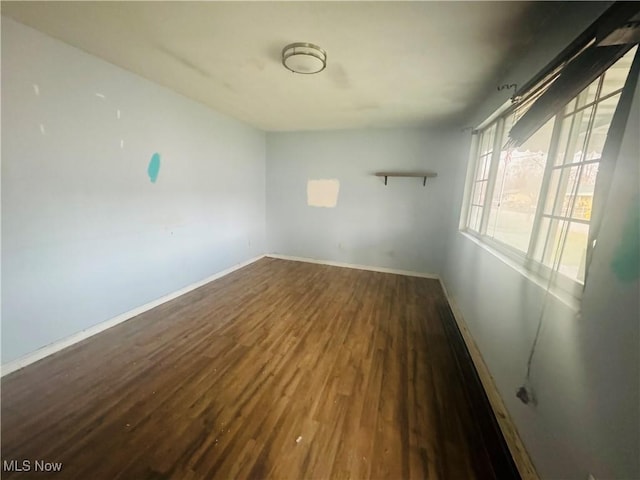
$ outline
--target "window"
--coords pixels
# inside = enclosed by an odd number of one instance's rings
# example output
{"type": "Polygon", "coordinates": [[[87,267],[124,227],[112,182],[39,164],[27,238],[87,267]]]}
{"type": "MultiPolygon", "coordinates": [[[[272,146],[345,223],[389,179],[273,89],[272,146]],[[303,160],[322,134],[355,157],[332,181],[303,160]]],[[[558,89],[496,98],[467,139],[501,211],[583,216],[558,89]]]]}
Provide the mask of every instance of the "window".
{"type": "Polygon", "coordinates": [[[517,147],[508,142],[510,129],[527,111],[516,105],[508,108],[493,121],[476,132],[475,149],[472,167],[474,173],[468,186],[470,194],[466,212],[465,230],[502,252],[518,260],[529,269],[548,277],[553,268],[560,273],[568,289],[583,283],[591,208],[600,159],[610,125],[635,54],[635,47],[618,60],[517,147]]]}
{"type": "Polygon", "coordinates": [[[478,158],[476,164],[475,181],[474,179],[469,222],[468,227],[477,232],[481,231],[481,226],[486,195],[488,184],[489,172],[492,159],[495,140],[496,125],[495,123],[480,133],[478,158]]]}

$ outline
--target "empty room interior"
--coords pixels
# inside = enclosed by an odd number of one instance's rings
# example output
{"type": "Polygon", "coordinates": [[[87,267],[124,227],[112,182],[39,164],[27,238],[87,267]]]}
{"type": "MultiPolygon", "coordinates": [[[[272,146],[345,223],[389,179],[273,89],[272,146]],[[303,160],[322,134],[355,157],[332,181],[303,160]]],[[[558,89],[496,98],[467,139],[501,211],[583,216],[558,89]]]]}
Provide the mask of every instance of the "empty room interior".
{"type": "Polygon", "coordinates": [[[640,2],[371,2],[367,1],[275,2],[1,2],[1,478],[138,479],[568,479],[573,480],[640,479],[640,2]]]}

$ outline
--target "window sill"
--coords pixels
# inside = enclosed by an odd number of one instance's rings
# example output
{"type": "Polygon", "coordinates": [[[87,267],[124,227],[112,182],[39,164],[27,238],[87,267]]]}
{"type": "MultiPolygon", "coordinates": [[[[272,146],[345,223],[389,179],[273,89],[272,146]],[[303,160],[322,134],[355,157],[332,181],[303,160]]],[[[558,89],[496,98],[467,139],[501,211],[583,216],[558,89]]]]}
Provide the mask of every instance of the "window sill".
{"type": "Polygon", "coordinates": [[[549,287],[549,281],[542,276],[530,270],[506,254],[472,234],[462,230],[457,230],[461,235],[482,248],[516,271],[530,281],[545,291],[549,288],[549,292],[554,297],[572,310],[577,312],[580,307],[580,298],[553,284],[549,287]]]}

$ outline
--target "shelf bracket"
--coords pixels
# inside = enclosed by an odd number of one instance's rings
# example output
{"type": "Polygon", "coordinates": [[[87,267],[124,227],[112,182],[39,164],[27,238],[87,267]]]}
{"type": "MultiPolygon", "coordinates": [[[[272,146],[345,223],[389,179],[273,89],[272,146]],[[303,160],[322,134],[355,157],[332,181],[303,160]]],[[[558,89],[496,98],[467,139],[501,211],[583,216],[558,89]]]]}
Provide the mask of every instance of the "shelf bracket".
{"type": "Polygon", "coordinates": [[[423,186],[426,186],[427,178],[432,177],[436,177],[437,173],[429,171],[423,171],[419,172],[377,172],[374,174],[378,177],[384,177],[384,185],[387,186],[389,177],[406,177],[423,178],[423,186]]]}
{"type": "MultiPolygon", "coordinates": [[[[387,186],[388,176],[385,175],[384,178],[384,182],[385,186],[387,186]]],[[[423,179],[423,186],[426,186],[427,176],[424,176],[423,179]]]]}

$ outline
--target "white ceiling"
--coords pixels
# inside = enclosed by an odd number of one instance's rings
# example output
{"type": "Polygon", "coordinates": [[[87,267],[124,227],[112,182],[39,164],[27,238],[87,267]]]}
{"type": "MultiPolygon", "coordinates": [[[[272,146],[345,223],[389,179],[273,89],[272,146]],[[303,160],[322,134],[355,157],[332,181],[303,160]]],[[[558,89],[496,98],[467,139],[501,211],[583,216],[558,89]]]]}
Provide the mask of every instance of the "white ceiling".
{"type": "Polygon", "coordinates": [[[2,2],[2,14],[21,22],[263,130],[276,131],[379,127],[416,126],[456,121],[494,87],[497,73],[531,42],[535,33],[531,15],[540,15],[540,8],[527,2],[13,2],[2,2]],[[318,75],[293,75],[281,65],[281,48],[292,42],[314,42],[328,52],[327,69],[318,75]]]}

